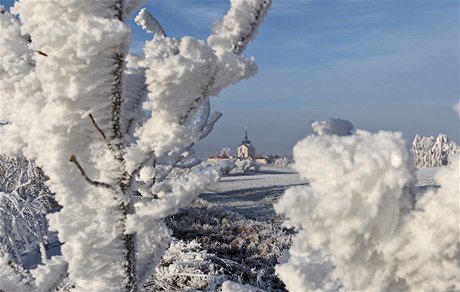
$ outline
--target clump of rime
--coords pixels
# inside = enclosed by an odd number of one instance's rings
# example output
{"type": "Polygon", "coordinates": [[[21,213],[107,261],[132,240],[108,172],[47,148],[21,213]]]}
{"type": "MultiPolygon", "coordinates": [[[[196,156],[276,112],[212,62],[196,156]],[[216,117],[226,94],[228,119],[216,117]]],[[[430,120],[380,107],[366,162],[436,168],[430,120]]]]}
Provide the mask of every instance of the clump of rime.
{"type": "Polygon", "coordinates": [[[302,177],[309,180],[310,185],[289,188],[274,207],[277,213],[286,215],[286,225],[295,227],[299,233],[293,238],[292,246],[276,267],[277,273],[289,291],[336,291],[342,289],[349,291],[444,291],[460,289],[460,243],[458,234],[459,165],[460,161],[458,155],[449,166],[440,170],[436,178],[442,187],[428,192],[415,203],[411,190],[414,181],[413,166],[400,133],[381,132],[374,134],[358,130],[354,136],[310,136],[299,142],[294,148],[295,168],[302,177]]]}
{"type": "Polygon", "coordinates": [[[311,127],[314,134],[319,135],[330,135],[345,136],[352,135],[354,130],[353,124],[349,121],[335,118],[332,118],[325,121],[314,121],[311,123],[311,127]]]}

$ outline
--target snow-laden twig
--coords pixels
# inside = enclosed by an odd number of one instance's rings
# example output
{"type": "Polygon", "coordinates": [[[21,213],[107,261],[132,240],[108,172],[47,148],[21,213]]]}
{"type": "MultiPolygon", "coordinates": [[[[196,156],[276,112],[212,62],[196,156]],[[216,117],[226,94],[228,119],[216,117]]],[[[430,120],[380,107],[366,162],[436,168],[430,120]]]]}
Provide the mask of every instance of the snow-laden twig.
{"type": "Polygon", "coordinates": [[[145,8],[142,8],[136,17],[135,22],[147,32],[149,33],[153,33],[158,37],[164,37],[167,35],[161,25],[151,13],[145,8]]]}

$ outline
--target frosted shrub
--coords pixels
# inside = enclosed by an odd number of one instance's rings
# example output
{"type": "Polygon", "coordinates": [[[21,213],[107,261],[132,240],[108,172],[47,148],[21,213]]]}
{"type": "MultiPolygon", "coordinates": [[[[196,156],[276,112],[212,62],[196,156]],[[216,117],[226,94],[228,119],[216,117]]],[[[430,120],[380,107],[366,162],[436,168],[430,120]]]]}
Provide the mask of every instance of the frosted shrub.
{"type": "Polygon", "coordinates": [[[233,174],[231,175],[243,174],[252,172],[256,172],[259,168],[259,164],[256,162],[252,160],[248,159],[231,159],[227,160],[223,160],[215,162],[210,165],[212,165],[216,168],[219,169],[222,174],[233,174]]]}
{"type": "Polygon", "coordinates": [[[415,166],[420,167],[435,167],[444,166],[448,164],[450,159],[457,153],[460,153],[460,146],[458,146],[452,141],[444,134],[439,134],[437,138],[432,137],[423,137],[416,135],[412,143],[411,153],[413,153],[415,166]]]}
{"type": "Polygon", "coordinates": [[[274,266],[283,249],[287,248],[290,244],[291,233],[270,221],[248,219],[242,215],[218,204],[213,204],[199,198],[192,203],[191,207],[183,210],[166,220],[167,225],[173,230],[174,236],[182,241],[187,242],[187,247],[181,244],[173,246],[167,252],[155,274],[147,283],[151,288],[146,291],[157,291],[165,287],[170,291],[186,286],[204,291],[217,291],[216,287],[220,286],[225,279],[258,287],[260,291],[281,291],[284,286],[274,273],[274,266]],[[188,271],[184,275],[179,271],[188,271]],[[183,259],[178,262],[173,258],[183,259]],[[182,246],[187,248],[176,249],[182,246]]]}
{"type": "Polygon", "coordinates": [[[51,235],[48,231],[48,224],[45,217],[52,209],[57,207],[52,195],[44,183],[45,179],[43,173],[31,162],[22,157],[12,158],[0,155],[0,243],[3,247],[4,251],[11,255],[17,263],[23,265],[23,256],[33,256],[38,251],[42,262],[46,262],[46,251],[45,247],[51,235]]]}
{"type": "Polygon", "coordinates": [[[359,131],[355,135],[346,137],[330,136],[310,136],[299,142],[294,148],[295,168],[303,178],[308,178],[310,185],[290,188],[274,207],[277,212],[286,216],[286,224],[296,227],[298,234],[294,237],[292,246],[275,269],[289,291],[309,291],[313,290],[336,291],[342,287],[348,291],[441,291],[460,288],[460,243],[458,235],[459,194],[459,157],[455,158],[452,164],[437,175],[437,180],[442,186],[439,190],[427,192],[415,205],[411,191],[414,179],[410,158],[399,133],[380,132],[376,134],[359,131]]]}
{"type": "Polygon", "coordinates": [[[279,158],[274,161],[274,165],[280,167],[292,167],[292,161],[286,157],[283,157],[279,158]]]}
{"type": "Polygon", "coordinates": [[[259,167],[258,163],[252,160],[248,159],[236,159],[234,162],[233,166],[229,173],[232,174],[240,174],[257,171],[259,167]]]}
{"type": "Polygon", "coordinates": [[[88,291],[137,291],[158,263],[170,240],[170,233],[162,219],[175,212],[220,177],[218,171],[207,168],[170,179],[171,172],[178,167],[191,166],[197,162],[185,162],[195,142],[207,136],[222,114],[210,111],[210,98],[225,88],[257,73],[254,58],[246,59],[240,54],[254,37],[270,6],[271,0],[233,0],[226,16],[214,26],[212,33],[206,41],[185,37],[179,39],[170,37],[150,13],[144,8],[136,18],[137,23],[155,36],[145,44],[143,57],[129,55],[130,27],[125,23],[144,1],[134,0],[63,1],[18,0],[10,13],[0,6],[2,61],[0,65],[1,113],[0,135],[2,139],[0,154],[22,154],[36,161],[49,178],[48,184],[62,208],[60,212],[48,216],[50,228],[57,232],[62,245],[62,257],[52,259],[33,272],[35,287],[26,287],[18,280],[16,290],[49,290],[56,286],[52,279],[59,281],[67,273],[77,289],[88,291]]]}

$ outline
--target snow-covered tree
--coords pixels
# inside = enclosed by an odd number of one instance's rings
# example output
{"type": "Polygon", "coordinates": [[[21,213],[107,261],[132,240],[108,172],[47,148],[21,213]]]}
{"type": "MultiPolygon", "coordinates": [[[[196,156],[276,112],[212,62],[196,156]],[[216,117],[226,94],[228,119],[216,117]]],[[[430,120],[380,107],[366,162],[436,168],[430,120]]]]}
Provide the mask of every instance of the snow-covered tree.
{"type": "Polygon", "coordinates": [[[460,155],[455,156],[449,166],[441,169],[435,178],[442,187],[427,192],[415,202],[412,187],[414,183],[414,169],[410,157],[400,133],[381,132],[374,134],[358,130],[354,136],[310,136],[299,142],[294,148],[295,168],[302,177],[309,180],[309,185],[289,188],[274,207],[277,212],[286,216],[286,224],[297,229],[290,249],[280,260],[281,264],[276,267],[277,273],[289,291],[416,291],[455,291],[460,289],[460,239],[458,232],[460,165],[460,155]]]}
{"type": "Polygon", "coordinates": [[[221,156],[224,155],[228,157],[232,156],[232,152],[231,148],[225,147],[221,149],[220,154],[221,156]]]}
{"type": "Polygon", "coordinates": [[[436,140],[433,136],[427,137],[423,137],[416,135],[412,143],[412,147],[411,152],[413,153],[415,166],[420,167],[435,167],[444,166],[448,164],[451,157],[453,157],[456,153],[460,153],[460,148],[444,134],[439,134],[436,140]]]}
{"type": "Polygon", "coordinates": [[[354,128],[353,124],[349,121],[335,118],[331,118],[325,121],[312,121],[311,126],[313,133],[317,135],[330,135],[345,136],[352,135],[354,128]]]}
{"type": "MultiPolygon", "coordinates": [[[[222,89],[257,73],[254,58],[246,59],[241,54],[254,37],[270,6],[272,0],[232,0],[228,13],[214,25],[212,33],[206,41],[185,37],[179,39],[167,36],[166,32],[147,10],[142,9],[135,21],[155,36],[145,44],[144,57],[129,56],[130,28],[126,23],[131,14],[139,8],[143,1],[135,0],[61,1],[18,0],[12,10],[13,15],[1,8],[0,19],[2,30],[0,41],[2,60],[0,66],[1,120],[8,123],[0,128],[0,153],[21,154],[36,161],[49,178],[48,184],[62,208],[60,212],[48,216],[51,228],[56,231],[62,244],[62,257],[54,258],[33,273],[38,290],[49,290],[66,271],[77,289],[88,291],[137,291],[156,265],[170,240],[170,234],[162,219],[176,211],[219,177],[217,170],[208,168],[168,180],[164,188],[152,188],[153,185],[164,183],[173,169],[184,162],[195,142],[209,134],[221,114],[210,112],[209,98],[218,94],[222,89]]],[[[20,280],[16,290],[27,290],[20,280]]]]}
{"type": "Polygon", "coordinates": [[[273,164],[276,166],[281,167],[290,167],[292,165],[292,161],[286,157],[280,157],[275,160],[273,164]]]}

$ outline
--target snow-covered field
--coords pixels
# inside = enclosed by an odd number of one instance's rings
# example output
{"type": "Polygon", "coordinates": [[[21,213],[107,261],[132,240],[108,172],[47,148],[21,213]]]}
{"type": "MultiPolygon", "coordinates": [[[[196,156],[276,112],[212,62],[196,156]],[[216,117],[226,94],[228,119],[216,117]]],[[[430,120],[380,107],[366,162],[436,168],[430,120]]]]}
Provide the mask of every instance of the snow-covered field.
{"type": "Polygon", "coordinates": [[[210,188],[209,191],[199,196],[203,199],[214,204],[223,206],[248,218],[256,220],[272,220],[275,216],[272,205],[288,186],[303,184],[308,183],[299,177],[297,173],[290,169],[271,166],[262,166],[259,172],[251,174],[228,176],[222,178],[219,183],[210,188]]]}
{"type": "MultiPolygon", "coordinates": [[[[229,176],[224,176],[217,184],[213,186],[205,193],[199,197],[211,203],[227,208],[240,214],[248,218],[258,220],[269,220],[273,219],[275,215],[272,204],[281,196],[287,187],[295,185],[307,184],[308,182],[304,180],[294,171],[288,168],[281,168],[269,165],[260,167],[259,172],[249,174],[229,176]]],[[[421,168],[416,170],[416,182],[415,189],[417,193],[421,193],[428,188],[437,186],[434,176],[439,167],[421,168]]]]}

